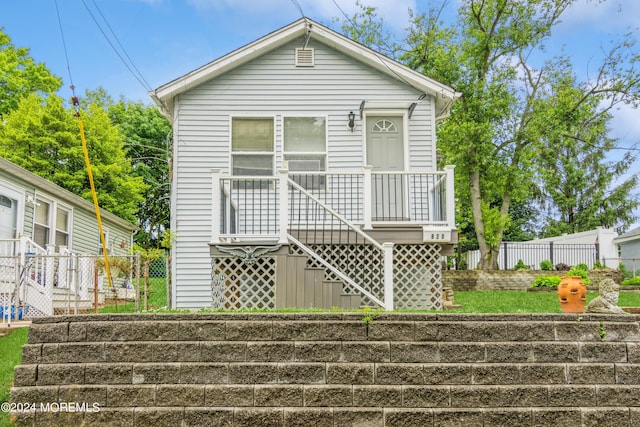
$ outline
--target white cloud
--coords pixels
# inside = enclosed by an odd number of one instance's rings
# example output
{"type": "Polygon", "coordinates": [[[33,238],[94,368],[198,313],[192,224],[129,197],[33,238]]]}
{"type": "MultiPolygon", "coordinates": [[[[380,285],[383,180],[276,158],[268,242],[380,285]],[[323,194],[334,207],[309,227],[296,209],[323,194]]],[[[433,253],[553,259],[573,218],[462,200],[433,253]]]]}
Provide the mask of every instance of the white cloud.
{"type": "Polygon", "coordinates": [[[613,0],[601,2],[597,0],[578,0],[562,15],[563,26],[576,29],[579,31],[596,31],[615,34],[619,33],[623,33],[630,29],[637,31],[640,26],[640,2],[637,0],[613,0]]]}

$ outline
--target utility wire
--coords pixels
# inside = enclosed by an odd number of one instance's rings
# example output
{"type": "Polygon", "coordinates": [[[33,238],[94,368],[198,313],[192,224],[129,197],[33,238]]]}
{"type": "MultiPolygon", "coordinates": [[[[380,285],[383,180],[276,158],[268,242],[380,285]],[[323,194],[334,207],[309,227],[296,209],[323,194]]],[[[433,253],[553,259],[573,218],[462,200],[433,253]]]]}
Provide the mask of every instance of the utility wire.
{"type": "MultiPolygon", "coordinates": [[[[152,89],[130,59],[125,50],[119,42],[120,46],[122,50],[127,57],[131,63],[131,65],[129,64],[115,46],[102,27],[91,10],[88,6],[85,0],[81,0],[85,8],[111,48],[129,71],[134,77],[147,91],[151,91],[152,89]],[[136,73],[132,67],[138,72],[136,73]]],[[[102,13],[100,12],[103,18],[107,22],[102,13]]],[[[108,23],[106,23],[110,30],[111,28],[108,23]]],[[[111,30],[116,40],[115,33],[111,30]]]]}
{"type": "MultiPolygon", "coordinates": [[[[62,40],[63,47],[67,68],[69,76],[70,86],[71,84],[72,91],[74,91],[74,86],[72,77],[71,73],[70,64],[69,58],[66,46],[66,42],[65,38],[59,9],[57,0],[55,0],[55,5],[60,32],[62,40]]],[[[75,96],[75,92],[73,95],[75,96]]]]}
{"type": "Polygon", "coordinates": [[[303,10],[301,6],[297,0],[291,0],[292,2],[297,8],[302,16],[302,18],[306,18],[306,17],[303,10]]]}
{"type": "Polygon", "coordinates": [[[145,87],[149,92],[152,89],[143,75],[137,67],[118,38],[116,34],[113,30],[109,23],[109,22],[100,9],[97,4],[95,0],[91,0],[94,6],[100,15],[122,51],[136,72],[145,83],[145,87]]]}

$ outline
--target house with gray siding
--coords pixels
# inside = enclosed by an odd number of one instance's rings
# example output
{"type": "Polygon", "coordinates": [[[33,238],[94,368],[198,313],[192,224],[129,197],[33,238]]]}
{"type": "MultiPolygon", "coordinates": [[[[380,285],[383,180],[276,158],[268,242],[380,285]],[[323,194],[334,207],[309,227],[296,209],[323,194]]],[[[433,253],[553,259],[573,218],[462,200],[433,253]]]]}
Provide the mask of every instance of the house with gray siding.
{"type": "Polygon", "coordinates": [[[634,275],[640,274],[640,227],[637,227],[615,238],[614,243],[618,245],[620,262],[623,263],[628,270],[633,271],[634,275]]]}
{"type": "MultiPolygon", "coordinates": [[[[19,312],[19,317],[34,317],[54,314],[57,310],[65,308],[69,311],[72,300],[74,309],[87,308],[94,298],[90,294],[97,285],[100,292],[105,288],[94,282],[97,276],[100,283],[105,283],[99,268],[96,276],[96,261],[102,250],[94,205],[80,197],[28,171],[4,158],[0,158],[0,322],[9,321],[9,313],[19,312]]],[[[100,211],[109,256],[130,255],[137,226],[105,210],[100,211]]]]}
{"type": "MultiPolygon", "coordinates": [[[[101,247],[94,205],[82,198],[48,181],[5,159],[0,157],[0,241],[15,240],[25,237],[29,239],[36,245],[43,249],[50,247],[56,252],[65,249],[76,254],[97,255],[102,251],[101,247]]],[[[133,235],[138,227],[102,208],[101,216],[109,253],[116,255],[127,255],[131,253],[133,235]]]]}
{"type": "Polygon", "coordinates": [[[178,308],[284,308],[381,306],[389,310],[396,308],[442,308],[441,260],[457,239],[454,217],[453,165],[438,169],[436,153],[436,125],[446,117],[459,94],[454,89],[412,70],[305,17],[157,88],[150,95],[173,124],[174,138],[171,222],[176,237],[172,255],[174,285],[171,306],[178,308]]]}

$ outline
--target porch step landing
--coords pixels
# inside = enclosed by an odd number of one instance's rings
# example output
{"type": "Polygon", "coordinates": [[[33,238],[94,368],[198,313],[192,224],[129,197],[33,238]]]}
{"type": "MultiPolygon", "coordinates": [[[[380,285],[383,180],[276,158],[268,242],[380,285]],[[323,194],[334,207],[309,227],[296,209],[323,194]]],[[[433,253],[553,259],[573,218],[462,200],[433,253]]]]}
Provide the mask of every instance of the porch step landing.
{"type": "Polygon", "coordinates": [[[355,312],[351,313],[231,313],[81,316],[36,319],[30,327],[29,343],[23,347],[23,364],[15,368],[12,402],[36,402],[38,409],[13,414],[18,426],[88,425],[169,426],[298,426],[303,425],[326,426],[640,426],[640,329],[636,316],[580,315],[515,315],[419,314],[355,312]],[[78,403],[80,411],[41,411],[39,402],[78,403]]]}

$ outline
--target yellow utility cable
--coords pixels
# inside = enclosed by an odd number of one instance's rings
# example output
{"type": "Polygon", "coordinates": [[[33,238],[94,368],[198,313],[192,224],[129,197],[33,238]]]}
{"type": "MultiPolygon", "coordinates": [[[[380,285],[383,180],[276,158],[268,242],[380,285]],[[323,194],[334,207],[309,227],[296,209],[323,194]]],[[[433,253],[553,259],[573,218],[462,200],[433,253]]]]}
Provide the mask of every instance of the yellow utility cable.
{"type": "Polygon", "coordinates": [[[73,96],[72,100],[76,109],[76,116],[78,117],[78,121],[83,151],[91,190],[96,216],[105,263],[105,270],[109,288],[112,288],[112,281],[108,253],[101,218],[99,205],[95,189],[90,161],[85,137],[84,128],[78,107],[80,105],[77,97],[73,96]]]}
{"type": "Polygon", "coordinates": [[[55,0],[55,4],[56,10],[65,57],[71,85],[70,86],[72,93],[72,101],[75,111],[75,115],[78,119],[80,134],[84,156],[92,194],[103,253],[105,264],[105,271],[107,278],[109,289],[113,286],[111,277],[108,253],[100,214],[100,210],[94,184],[85,136],[83,123],[81,117],[79,106],[79,100],[75,93],[75,89],[71,73],[70,61],[68,56],[60,12],[57,0],[55,0]]]}

